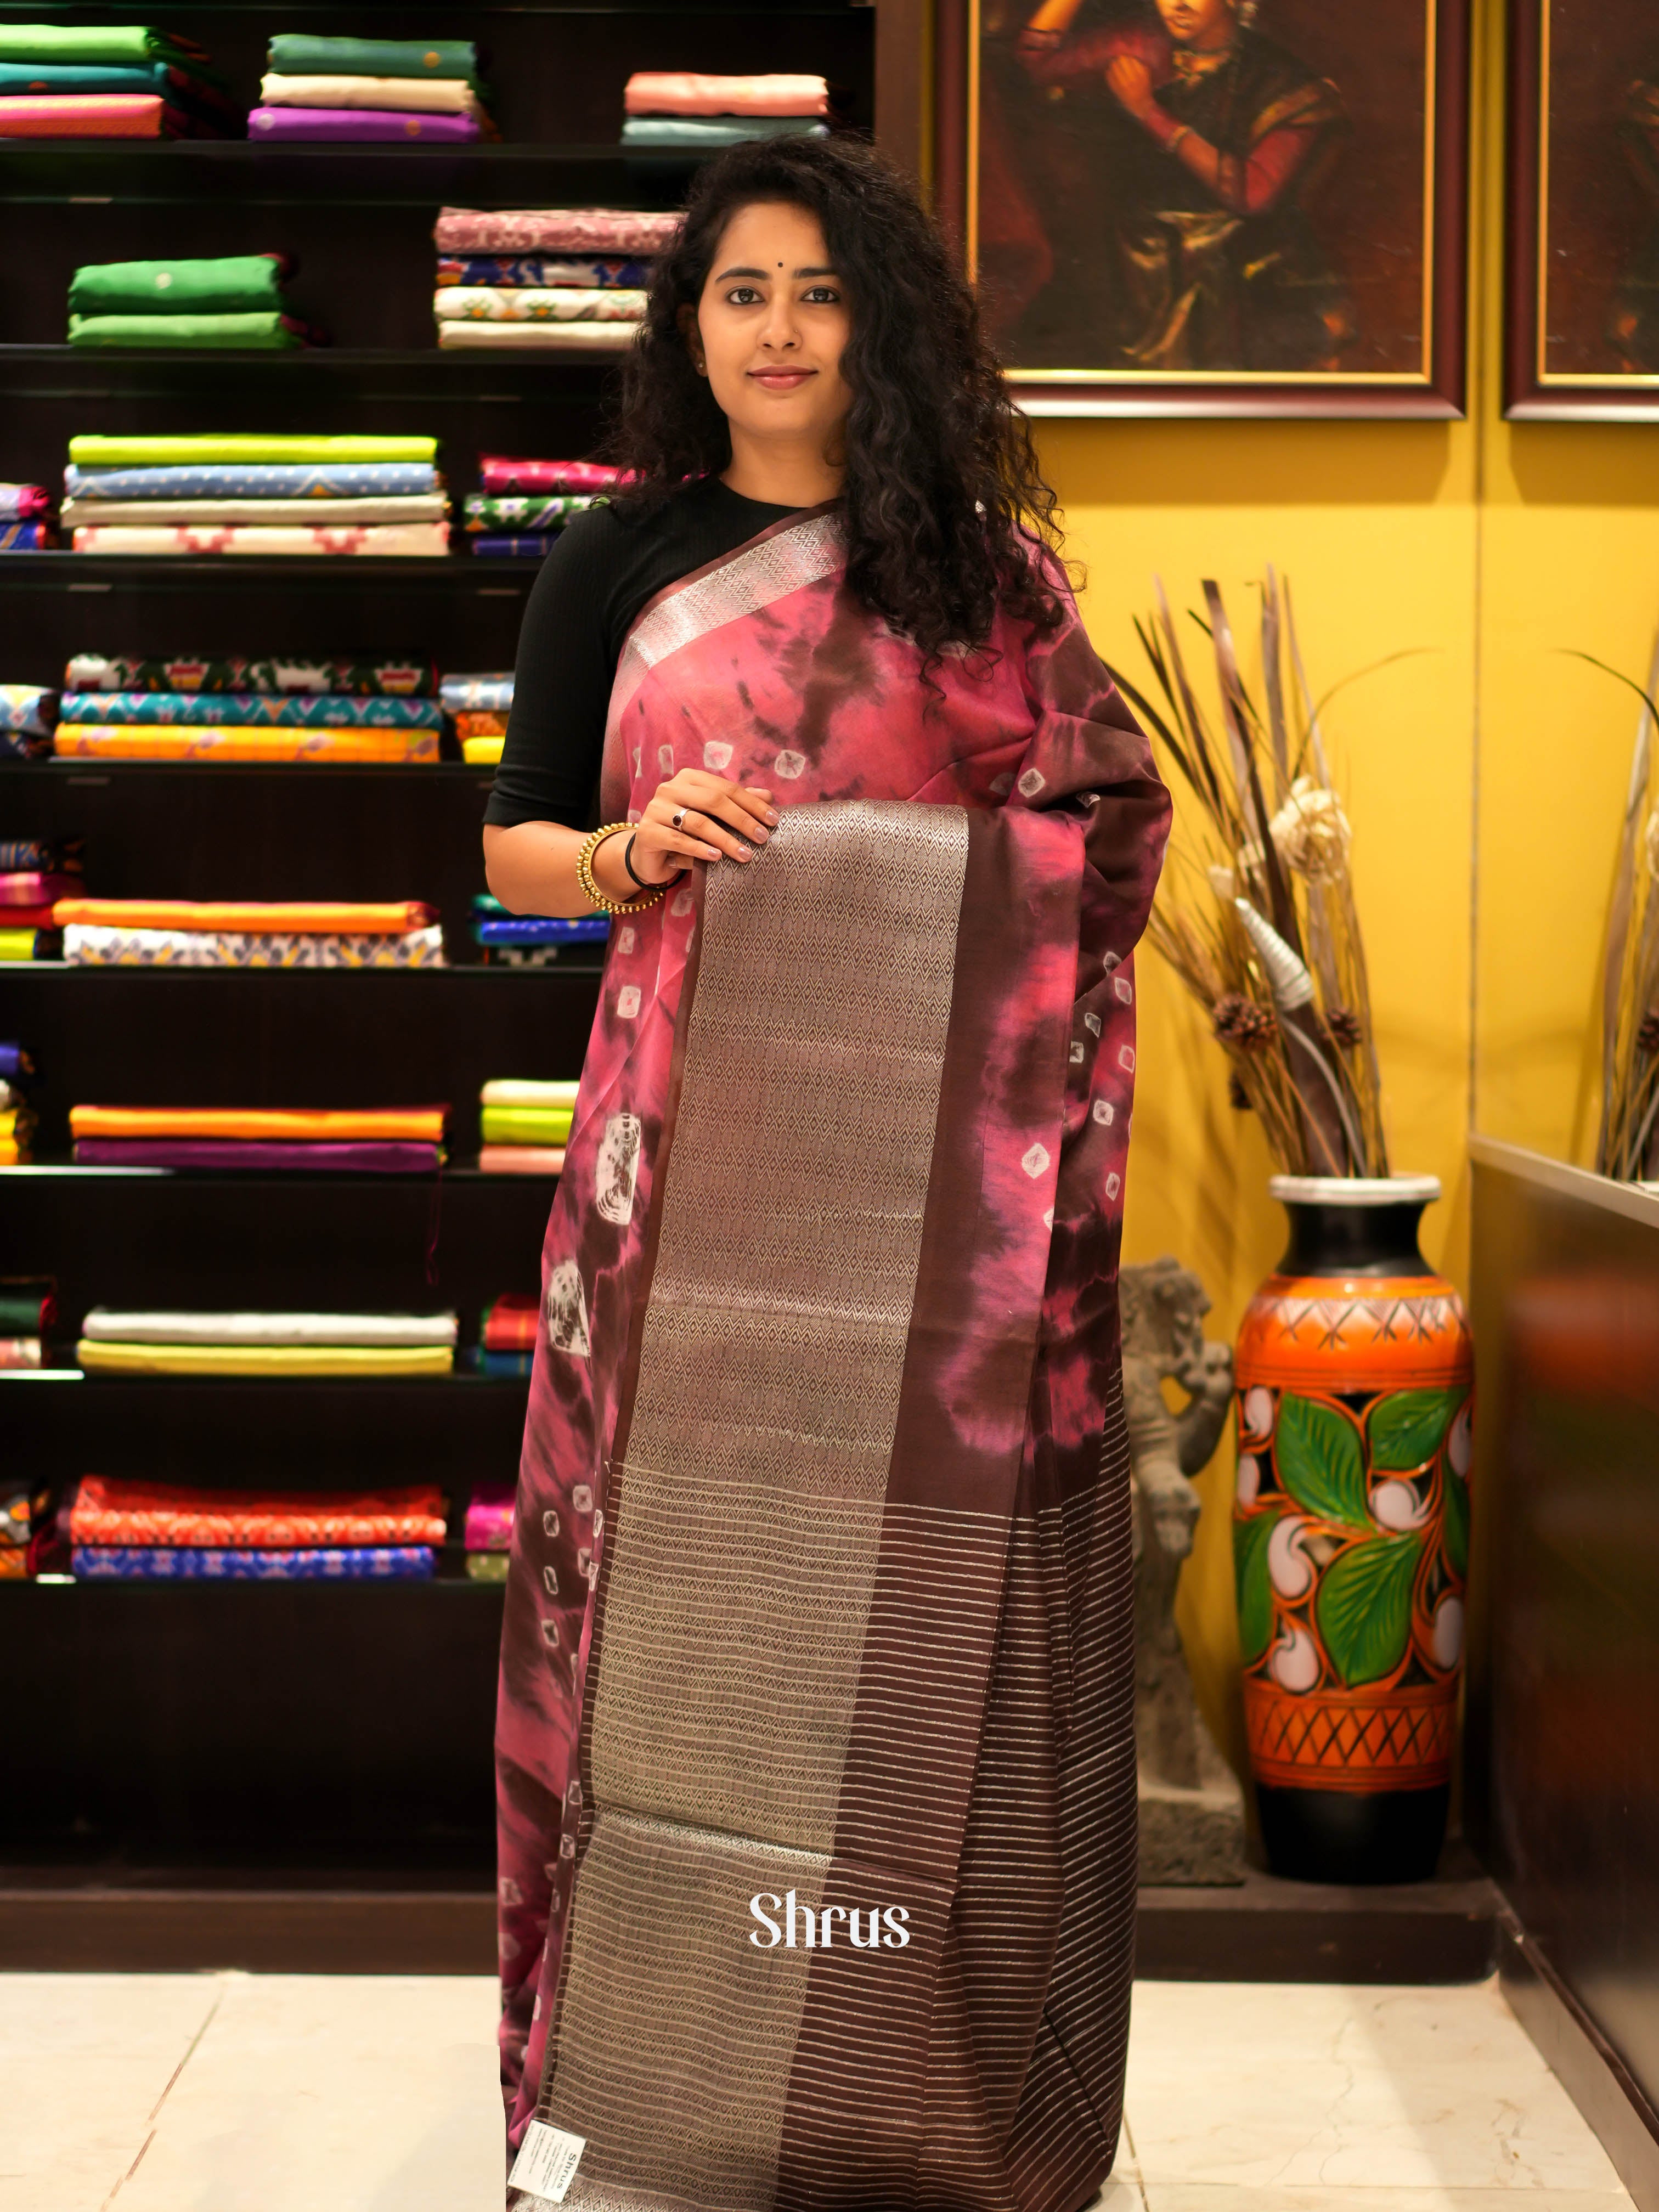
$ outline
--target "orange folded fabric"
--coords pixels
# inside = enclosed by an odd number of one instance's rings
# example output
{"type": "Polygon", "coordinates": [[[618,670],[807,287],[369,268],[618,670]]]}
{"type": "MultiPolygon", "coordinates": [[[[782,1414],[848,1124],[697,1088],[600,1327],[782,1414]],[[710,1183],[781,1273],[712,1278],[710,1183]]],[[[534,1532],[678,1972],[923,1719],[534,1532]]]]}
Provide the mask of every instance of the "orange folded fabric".
{"type": "Polygon", "coordinates": [[[90,1546],[241,1547],[280,1549],[404,1544],[439,1544],[447,1540],[443,1499],[436,1486],[422,1486],[357,1493],[240,1492],[89,1476],[81,1479],[68,1516],[72,1542],[90,1546]]]}
{"type": "Polygon", "coordinates": [[[437,919],[436,909],[422,902],[363,903],[311,902],[284,903],[70,898],[54,902],[53,926],[58,929],[74,924],[137,929],[384,935],[399,934],[428,926],[437,919]]]}
{"type": "Polygon", "coordinates": [[[70,1133],[76,1138],[212,1138],[301,1141],[396,1140],[441,1143],[447,1106],[371,1109],[264,1109],[216,1108],[125,1108],[79,1105],[70,1108],[70,1133]]]}

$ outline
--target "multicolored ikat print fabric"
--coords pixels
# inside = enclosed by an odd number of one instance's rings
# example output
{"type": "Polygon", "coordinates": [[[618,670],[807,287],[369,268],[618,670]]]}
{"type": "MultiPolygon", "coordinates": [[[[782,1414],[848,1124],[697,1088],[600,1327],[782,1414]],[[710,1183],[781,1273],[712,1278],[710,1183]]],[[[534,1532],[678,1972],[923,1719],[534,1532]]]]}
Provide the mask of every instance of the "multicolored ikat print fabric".
{"type": "Polygon", "coordinates": [[[1134,1053],[1133,964],[1167,836],[1168,797],[1069,600],[1048,635],[1003,618],[985,658],[945,661],[930,693],[914,651],[852,599],[832,514],[794,519],[659,596],[630,631],[612,692],[601,818],[637,814],[663,777],[692,766],[771,787],[784,824],[751,864],[725,863],[615,929],[544,1257],[543,1301],[509,1571],[498,1724],[502,2071],[514,2140],[533,2115],[587,2139],[566,2204],[774,2209],[855,2204],[1071,2212],[1110,2169],[1121,2110],[1135,1878],[1130,1541],[1115,1286],[1134,1053]],[[903,1907],[912,1940],[901,1949],[754,1949],[749,1898],[793,1891],[810,1910],[903,1907]]]}

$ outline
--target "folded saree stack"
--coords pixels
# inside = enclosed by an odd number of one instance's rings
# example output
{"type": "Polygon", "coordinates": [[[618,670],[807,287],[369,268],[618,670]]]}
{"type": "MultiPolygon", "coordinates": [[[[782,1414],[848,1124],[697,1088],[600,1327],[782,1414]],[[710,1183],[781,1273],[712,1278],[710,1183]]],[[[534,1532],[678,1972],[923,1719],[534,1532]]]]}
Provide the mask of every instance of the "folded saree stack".
{"type": "Polygon", "coordinates": [[[35,933],[52,931],[57,927],[54,911],[57,902],[83,891],[78,846],[69,849],[41,841],[17,840],[0,842],[0,931],[35,933]]]}
{"type": "Polygon", "coordinates": [[[481,1170],[494,1173],[556,1174],[562,1170],[578,1088],[576,1080],[502,1079],[487,1081],[480,1090],[481,1170]]]}
{"type": "Polygon", "coordinates": [[[447,1531],[443,1498],[435,1486],[416,1486],[365,1492],[276,1492],[202,1488],[87,1475],[72,1486],[58,1507],[58,1528],[71,1546],[71,1569],[76,1578],[167,1580],[222,1579],[429,1579],[447,1531]]]}
{"type": "Polygon", "coordinates": [[[441,935],[434,908],[414,901],[375,904],[326,902],[263,902],[74,899],[58,901],[53,919],[63,933],[63,958],[70,964],[195,967],[426,968],[445,965],[441,935]]]}
{"type": "Polygon", "coordinates": [[[258,105],[249,117],[249,137],[276,142],[458,144],[498,136],[479,77],[477,50],[470,41],[369,39],[284,33],[271,38],[258,105]]]}
{"type": "Polygon", "coordinates": [[[499,1583],[507,1581],[515,1497],[515,1491],[509,1486],[477,1486],[468,1504],[464,1524],[466,1575],[470,1580],[499,1583]]]}
{"type": "Polygon", "coordinates": [[[326,342],[326,335],[291,313],[283,287],[298,267],[293,257],[277,252],[219,258],[93,264],[76,269],[69,290],[69,343],[80,347],[178,348],[188,349],[289,350],[326,342]]]}
{"type": "Polygon", "coordinates": [[[624,92],[623,147],[642,149],[706,152],[760,138],[827,135],[830,105],[828,84],[821,76],[787,74],[726,76],[678,71],[640,71],[629,77],[624,92]]]}
{"type": "Polygon", "coordinates": [[[443,557],[448,551],[447,501],[435,468],[436,439],[417,435],[252,434],[77,435],[70,440],[64,511],[76,552],[149,555],[386,556],[443,557]]]}
{"type": "Polygon", "coordinates": [[[30,1498],[28,1492],[9,1484],[0,1486],[0,1579],[25,1579],[28,1573],[28,1556],[31,1532],[30,1498]]]}
{"type": "Polygon", "coordinates": [[[459,1320],[453,1311],[427,1316],[309,1312],[128,1311],[94,1308],[86,1315],[76,1354],[80,1365],[88,1373],[258,1376],[380,1376],[446,1375],[453,1370],[459,1320]]]}
{"type": "MultiPolygon", "coordinates": [[[[0,1167],[28,1164],[35,1117],[29,1103],[33,1063],[23,1045],[15,1041],[0,1041],[0,1167]]],[[[0,1367],[18,1364],[40,1364],[39,1329],[22,1333],[36,1336],[33,1359],[22,1363],[6,1358],[6,1347],[19,1334],[10,1324],[17,1317],[6,1310],[5,1285],[0,1282],[0,1367]]]]}
{"type": "Polygon", "coordinates": [[[480,461],[480,489],[465,495],[463,527],[473,553],[486,556],[544,556],[555,538],[574,515],[590,508],[623,480],[622,471],[592,462],[530,459],[485,456],[480,461]]]}
{"type": "Polygon", "coordinates": [[[51,550],[57,542],[52,516],[52,496],[45,487],[32,484],[0,483],[0,553],[51,550]]]}
{"type": "Polygon", "coordinates": [[[329,1109],[72,1106],[69,1116],[77,1165],[138,1166],[199,1171],[421,1175],[435,1173],[446,1158],[442,1148],[447,1107],[329,1109]]]}
{"type": "Polygon", "coordinates": [[[57,1317],[55,1286],[50,1279],[32,1277],[0,1277],[0,1370],[34,1370],[41,1367],[44,1340],[57,1317]]]}
{"type": "Polygon", "coordinates": [[[474,942],[483,948],[486,963],[540,968],[556,962],[562,949],[605,945],[610,933],[610,916],[603,912],[572,917],[513,915],[489,894],[477,894],[472,899],[472,934],[474,942]]]}
{"type": "Polygon", "coordinates": [[[0,683],[0,756],[24,758],[47,756],[52,750],[52,734],[58,720],[59,695],[55,689],[29,684],[0,683]]]}
{"type": "Polygon", "coordinates": [[[538,1297],[503,1293],[484,1310],[481,1320],[479,1344],[473,1358],[479,1372],[496,1377],[527,1377],[532,1371],[540,1304],[538,1297]]]}
{"type": "Polygon", "coordinates": [[[483,211],[445,209],[439,216],[434,234],[439,256],[434,309],[439,347],[445,349],[534,347],[542,351],[615,355],[627,350],[643,317],[654,258],[665,248],[680,219],[676,216],[597,209],[483,211]]]}
{"type": "Polygon", "coordinates": [[[460,743],[465,762],[476,765],[494,765],[500,760],[513,699],[514,673],[510,672],[445,675],[440,685],[440,697],[460,743]]]}
{"type": "Polygon", "coordinates": [[[205,759],[216,762],[437,763],[446,716],[431,663],[362,659],[263,659],[179,656],[155,659],[87,654],[75,656],[67,668],[54,746],[60,757],[205,759]]]}
{"type": "Polygon", "coordinates": [[[143,27],[0,24],[0,137],[87,138],[226,137],[243,136],[243,118],[224,82],[211,70],[205,49],[181,35],[143,27]]]}

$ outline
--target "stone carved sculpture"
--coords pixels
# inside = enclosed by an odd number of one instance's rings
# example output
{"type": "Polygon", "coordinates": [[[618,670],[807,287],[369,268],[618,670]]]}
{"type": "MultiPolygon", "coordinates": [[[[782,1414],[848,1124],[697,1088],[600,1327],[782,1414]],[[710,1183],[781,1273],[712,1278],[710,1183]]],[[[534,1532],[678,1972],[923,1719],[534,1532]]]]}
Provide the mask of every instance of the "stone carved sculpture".
{"type": "Polygon", "coordinates": [[[1133,1470],[1136,1579],[1136,1706],[1139,1814],[1139,1881],[1144,1884],[1220,1884],[1243,1880],[1244,1820],[1242,1790],[1197,1709],[1174,1613],[1180,1569],[1190,1549],[1200,1502],[1190,1480],[1212,1455],[1232,1405],[1231,1347],[1204,1340],[1202,1322],[1211,1303],[1197,1277],[1167,1255],[1153,1263],[1121,1269],[1123,1389],[1133,1470]],[[1180,1413],[1170,1412],[1161,1385],[1170,1376],[1188,1395],[1180,1413]]]}

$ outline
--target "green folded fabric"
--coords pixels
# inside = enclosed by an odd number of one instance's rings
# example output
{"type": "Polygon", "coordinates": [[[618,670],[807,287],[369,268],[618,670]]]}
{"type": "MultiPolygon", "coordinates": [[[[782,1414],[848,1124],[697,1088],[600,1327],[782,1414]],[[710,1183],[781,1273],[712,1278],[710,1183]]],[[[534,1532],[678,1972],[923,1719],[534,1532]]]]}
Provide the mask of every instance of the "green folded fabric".
{"type": "Polygon", "coordinates": [[[281,311],[283,304],[282,284],[289,264],[281,255],[258,254],[212,258],[125,262],[84,266],[76,270],[68,292],[71,315],[157,317],[281,311]]]}
{"type": "Polygon", "coordinates": [[[276,350],[298,349],[304,341],[279,311],[218,313],[104,314],[89,317],[71,314],[69,319],[69,342],[72,346],[247,349],[276,350]]]}
{"type": "Polygon", "coordinates": [[[0,61],[97,64],[135,66],[160,60],[190,66],[202,56],[191,41],[180,42],[164,33],[141,27],[76,27],[51,24],[10,24],[0,25],[0,61]]]}
{"type": "Polygon", "coordinates": [[[216,110],[224,102],[211,96],[228,90],[224,80],[192,61],[165,60],[130,64],[100,63],[32,63],[0,59],[0,97],[24,94],[112,93],[164,95],[175,105],[197,94],[206,94],[206,103],[216,110]]]}
{"type": "Polygon", "coordinates": [[[482,1140],[487,1144],[524,1144],[559,1146],[568,1141],[574,1119],[571,1109],[485,1107],[481,1109],[482,1140]]]}
{"type": "Polygon", "coordinates": [[[268,66],[272,72],[299,75],[349,75],[474,80],[477,64],[476,47],[471,42],[434,40],[395,40],[282,33],[270,39],[268,66]]]}
{"type": "Polygon", "coordinates": [[[362,461],[411,461],[432,463],[436,458],[437,441],[432,437],[376,434],[81,434],[70,439],[69,459],[78,466],[137,466],[219,463],[318,463],[362,461]]]}

